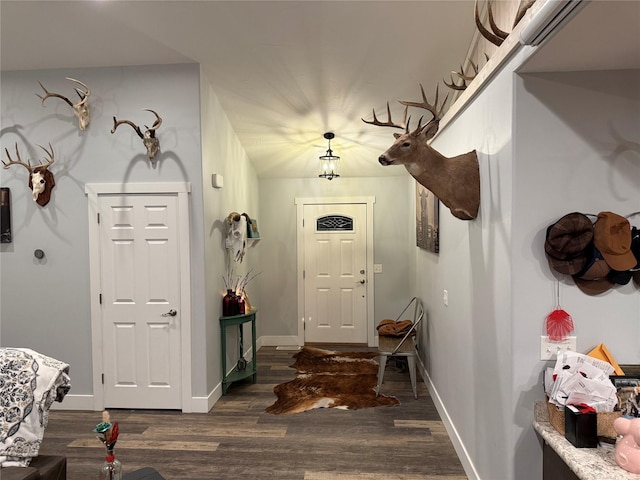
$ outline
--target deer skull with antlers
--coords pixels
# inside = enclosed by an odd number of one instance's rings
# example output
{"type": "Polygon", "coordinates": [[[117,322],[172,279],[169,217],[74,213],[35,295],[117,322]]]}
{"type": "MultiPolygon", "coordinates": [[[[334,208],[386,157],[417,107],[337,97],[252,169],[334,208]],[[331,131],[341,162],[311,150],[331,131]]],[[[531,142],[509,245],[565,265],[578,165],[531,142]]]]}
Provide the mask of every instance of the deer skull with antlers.
{"type": "Polygon", "coordinates": [[[36,166],[32,166],[28,159],[26,163],[21,160],[17,144],[15,146],[17,160],[13,160],[5,147],[5,151],[9,162],[2,161],[4,169],[8,169],[11,165],[23,165],[30,173],[28,186],[32,191],[33,200],[41,206],[45,206],[49,202],[51,195],[51,191],[55,185],[55,180],[53,175],[48,169],[54,162],[54,151],[49,143],[49,150],[39,145],[38,146],[43,149],[49,158],[49,160],[36,166]]]}
{"type": "Polygon", "coordinates": [[[80,85],[86,90],[83,90],[77,87],[74,88],[80,99],[77,103],[74,103],[66,97],[60,94],[50,92],[43,86],[41,82],[38,82],[46,94],[44,96],[36,94],[41,99],[43,107],[46,99],[52,97],[56,97],[65,101],[72,109],[78,120],[80,130],[84,130],[89,125],[90,119],[90,112],[88,103],[88,99],[91,93],[91,91],[88,86],[78,80],[68,77],[65,78],[80,85]]]}
{"type": "Polygon", "coordinates": [[[387,101],[387,122],[378,121],[374,108],[372,121],[362,120],[368,124],[397,128],[405,130],[404,134],[394,133],[395,141],[392,146],[379,156],[379,163],[385,166],[392,165],[404,165],[408,172],[422,185],[436,195],[455,217],[465,220],[476,219],[480,203],[480,188],[479,169],[476,150],[464,154],[449,158],[439,153],[427,143],[438,130],[439,124],[448,96],[438,110],[438,90],[437,86],[434,105],[428,102],[422,86],[420,85],[423,101],[419,102],[399,101],[405,107],[403,121],[398,125],[391,120],[391,112],[387,101]],[[423,126],[421,117],[414,131],[409,131],[410,116],[407,120],[407,113],[409,106],[425,109],[433,115],[432,119],[423,126]]]}
{"type": "Polygon", "coordinates": [[[162,118],[152,109],[142,109],[152,113],[156,116],[156,120],[151,128],[145,125],[146,130],[143,134],[139,126],[128,120],[117,120],[115,116],[113,117],[114,125],[111,131],[113,135],[120,124],[127,124],[131,126],[142,140],[145,147],[146,147],[149,159],[153,164],[156,155],[159,151],[159,140],[156,136],[156,131],[160,126],[162,122],[162,118]]]}

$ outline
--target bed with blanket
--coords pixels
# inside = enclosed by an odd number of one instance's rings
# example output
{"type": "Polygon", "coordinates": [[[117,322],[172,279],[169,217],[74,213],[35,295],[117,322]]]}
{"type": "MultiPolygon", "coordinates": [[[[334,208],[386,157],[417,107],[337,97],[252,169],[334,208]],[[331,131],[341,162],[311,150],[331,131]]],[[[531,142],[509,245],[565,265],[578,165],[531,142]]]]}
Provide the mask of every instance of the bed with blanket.
{"type": "Polygon", "coordinates": [[[61,402],[70,389],[69,365],[26,348],[4,348],[0,349],[0,456],[1,478],[65,479],[66,475],[66,461],[64,457],[46,456],[38,457],[41,444],[48,421],[49,411],[54,401],[61,402]]]}

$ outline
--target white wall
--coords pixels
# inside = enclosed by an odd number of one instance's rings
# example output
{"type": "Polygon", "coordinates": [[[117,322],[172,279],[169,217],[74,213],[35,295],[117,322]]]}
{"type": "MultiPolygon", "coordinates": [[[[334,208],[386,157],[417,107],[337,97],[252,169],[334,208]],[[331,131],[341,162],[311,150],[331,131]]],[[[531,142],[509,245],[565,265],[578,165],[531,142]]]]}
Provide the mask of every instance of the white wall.
{"type": "Polygon", "coordinates": [[[295,197],[315,197],[374,196],[374,262],[383,264],[383,273],[374,275],[375,288],[374,311],[376,323],[383,318],[395,318],[413,295],[414,264],[415,226],[411,202],[415,202],[415,194],[407,196],[406,191],[415,188],[414,180],[402,168],[400,176],[356,178],[341,177],[331,181],[319,178],[305,179],[264,179],[260,181],[260,215],[258,219],[262,240],[253,250],[259,250],[261,276],[256,279],[260,289],[258,330],[260,336],[297,336],[298,329],[297,292],[296,222],[295,197]]]}

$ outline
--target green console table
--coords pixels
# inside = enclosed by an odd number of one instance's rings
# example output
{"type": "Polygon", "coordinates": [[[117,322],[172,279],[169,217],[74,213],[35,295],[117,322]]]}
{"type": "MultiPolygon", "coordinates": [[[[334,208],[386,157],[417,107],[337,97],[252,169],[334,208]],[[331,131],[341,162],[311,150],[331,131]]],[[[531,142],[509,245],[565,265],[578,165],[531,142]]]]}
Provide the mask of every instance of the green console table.
{"type": "Polygon", "coordinates": [[[248,313],[231,316],[220,316],[221,337],[222,371],[223,378],[222,385],[222,394],[225,395],[229,386],[233,382],[252,376],[253,383],[256,384],[257,374],[257,364],[256,357],[257,353],[256,344],[256,311],[255,309],[248,313]],[[239,350],[239,357],[235,366],[230,373],[227,369],[227,327],[238,326],[239,350]],[[243,354],[243,324],[251,322],[252,338],[252,360],[246,361],[243,354]]]}

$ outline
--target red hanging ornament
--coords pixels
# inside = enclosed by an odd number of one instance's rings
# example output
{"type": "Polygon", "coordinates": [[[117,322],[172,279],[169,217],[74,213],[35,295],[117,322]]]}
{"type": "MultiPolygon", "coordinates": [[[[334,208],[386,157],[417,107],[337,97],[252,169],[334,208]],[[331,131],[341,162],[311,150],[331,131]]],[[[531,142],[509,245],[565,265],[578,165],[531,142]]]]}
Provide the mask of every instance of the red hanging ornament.
{"type": "Polygon", "coordinates": [[[556,301],[556,309],[551,312],[546,318],[546,331],[551,341],[563,341],[574,329],[574,324],[571,315],[560,307],[559,296],[559,280],[557,284],[556,301]]]}
{"type": "Polygon", "coordinates": [[[554,309],[546,318],[546,331],[551,341],[561,341],[565,339],[567,335],[571,333],[574,329],[573,321],[571,315],[562,309],[554,309]]]}

